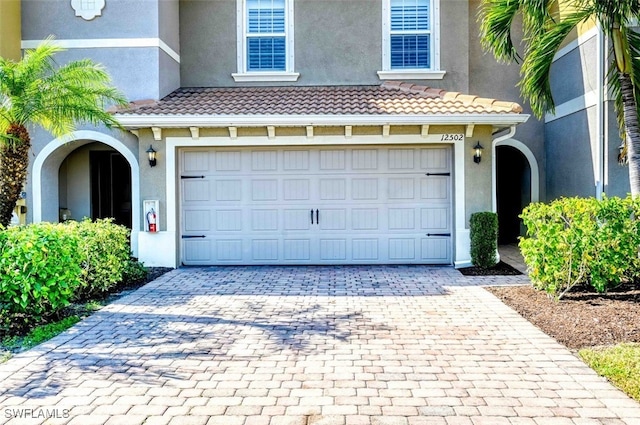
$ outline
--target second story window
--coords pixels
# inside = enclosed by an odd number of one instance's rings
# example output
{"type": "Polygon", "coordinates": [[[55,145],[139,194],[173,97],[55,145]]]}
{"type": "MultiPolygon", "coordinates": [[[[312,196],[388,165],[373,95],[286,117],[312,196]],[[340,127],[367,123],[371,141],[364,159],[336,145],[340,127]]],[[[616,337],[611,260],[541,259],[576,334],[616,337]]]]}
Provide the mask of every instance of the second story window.
{"type": "Polygon", "coordinates": [[[246,0],[246,39],[247,71],[286,71],[286,65],[285,0],[246,0]]]}
{"type": "Polygon", "coordinates": [[[431,50],[430,0],[390,0],[390,69],[417,68],[427,69],[431,68],[431,50]]]}
{"type": "Polygon", "coordinates": [[[440,71],[439,64],[439,8],[440,0],[383,0],[383,70],[378,72],[381,79],[435,79],[444,77],[444,71],[440,71]]]}
{"type": "Polygon", "coordinates": [[[236,81],[296,81],[299,75],[293,71],[293,0],[238,0],[238,73],[232,75],[236,81]]]}

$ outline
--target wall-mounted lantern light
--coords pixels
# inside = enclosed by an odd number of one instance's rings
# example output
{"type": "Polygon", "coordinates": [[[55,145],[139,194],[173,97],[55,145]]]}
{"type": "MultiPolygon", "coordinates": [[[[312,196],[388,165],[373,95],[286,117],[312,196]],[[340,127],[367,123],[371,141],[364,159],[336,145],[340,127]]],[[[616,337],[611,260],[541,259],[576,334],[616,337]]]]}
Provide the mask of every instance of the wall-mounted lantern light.
{"type": "Polygon", "coordinates": [[[156,165],[156,152],[153,148],[151,144],[149,148],[150,149],[145,150],[148,155],[149,164],[152,168],[153,167],[156,165]]]}
{"type": "Polygon", "coordinates": [[[484,148],[483,147],[478,141],[474,147],[474,154],[473,159],[474,157],[474,162],[477,164],[481,162],[482,152],[484,148]]]}

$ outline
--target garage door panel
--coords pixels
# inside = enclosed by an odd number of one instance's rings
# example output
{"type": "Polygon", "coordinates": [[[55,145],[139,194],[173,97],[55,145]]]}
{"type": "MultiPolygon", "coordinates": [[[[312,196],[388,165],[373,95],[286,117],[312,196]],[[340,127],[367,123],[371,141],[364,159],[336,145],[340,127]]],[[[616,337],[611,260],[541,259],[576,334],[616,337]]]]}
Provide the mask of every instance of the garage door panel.
{"type": "Polygon", "coordinates": [[[359,261],[378,261],[381,259],[379,253],[379,239],[354,239],[352,242],[352,256],[354,260],[359,261]]]}
{"type": "Polygon", "coordinates": [[[354,178],[352,181],[352,196],[351,196],[353,200],[380,200],[380,195],[378,187],[378,178],[354,178]]]}
{"type": "Polygon", "coordinates": [[[390,238],[388,242],[388,254],[390,260],[411,262],[415,262],[416,258],[415,238],[390,238]]]}
{"type": "Polygon", "coordinates": [[[351,225],[351,230],[379,230],[378,218],[380,214],[378,208],[354,208],[351,212],[351,218],[352,216],[351,225]]]}
{"type": "Polygon", "coordinates": [[[308,179],[285,179],[283,182],[283,199],[286,201],[306,201],[310,200],[310,183],[308,179]]]}
{"type": "Polygon", "coordinates": [[[420,149],[420,160],[421,168],[430,170],[432,172],[448,172],[450,169],[450,148],[429,148],[429,149],[420,149]]]}
{"type": "Polygon", "coordinates": [[[252,231],[274,231],[278,230],[278,224],[279,210],[275,209],[266,209],[262,210],[251,210],[251,227],[252,231]]]}
{"type": "Polygon", "coordinates": [[[412,170],[415,168],[414,161],[414,149],[390,149],[388,159],[389,157],[388,166],[389,170],[395,170],[393,171],[404,170],[412,170]]]}
{"type": "Polygon", "coordinates": [[[430,208],[423,208],[420,210],[421,216],[421,229],[436,231],[444,231],[450,228],[450,220],[451,212],[449,207],[432,207],[430,208]]]}
{"type": "Polygon", "coordinates": [[[403,199],[413,200],[415,197],[415,178],[389,178],[388,195],[388,199],[402,200],[403,199]]]}
{"type": "Polygon", "coordinates": [[[211,211],[208,209],[201,210],[185,210],[183,216],[184,229],[186,232],[201,231],[206,232],[211,230],[211,219],[210,221],[211,211]]]}
{"type": "Polygon", "coordinates": [[[203,150],[205,151],[189,151],[184,153],[182,167],[183,171],[187,172],[196,172],[200,171],[205,172],[209,171],[209,159],[210,151],[203,150]]]}
{"type": "Polygon", "coordinates": [[[278,181],[274,179],[267,179],[263,180],[259,179],[251,180],[251,201],[278,201],[278,181]]]}
{"type": "Polygon", "coordinates": [[[378,170],[378,150],[374,149],[354,149],[352,152],[352,170],[378,170]]]}
{"type": "Polygon", "coordinates": [[[320,150],[320,170],[343,171],[346,169],[346,154],[345,150],[320,150]]]}
{"type": "Polygon", "coordinates": [[[241,151],[217,151],[215,155],[215,171],[220,172],[236,172],[241,171],[242,165],[242,155],[241,151]]]}
{"type": "Polygon", "coordinates": [[[216,195],[215,197],[216,201],[222,202],[241,201],[242,199],[242,180],[238,179],[231,180],[217,180],[215,183],[215,191],[216,195]]]}
{"type": "Polygon", "coordinates": [[[320,179],[319,184],[319,196],[320,200],[347,200],[346,185],[346,179],[320,179]]]}
{"type": "Polygon", "coordinates": [[[284,218],[284,222],[283,226],[284,230],[291,231],[296,231],[309,230],[311,227],[311,210],[303,209],[284,209],[283,212],[284,218]]]}
{"type": "Polygon", "coordinates": [[[426,238],[421,240],[421,259],[427,262],[435,264],[439,264],[448,260],[450,255],[451,246],[450,245],[450,238],[436,237],[426,238]]]}
{"type": "Polygon", "coordinates": [[[253,151],[251,157],[252,171],[278,171],[278,152],[274,150],[272,151],[253,151]]]}
{"type": "Polygon", "coordinates": [[[309,151],[305,150],[297,150],[293,151],[285,150],[283,153],[283,167],[284,171],[298,171],[309,170],[309,151]]]}
{"type": "Polygon", "coordinates": [[[279,248],[278,250],[279,241],[276,239],[258,239],[252,241],[251,255],[253,261],[275,261],[279,260],[279,248]]]}
{"type": "Polygon", "coordinates": [[[182,190],[183,196],[185,201],[191,202],[195,202],[208,201],[212,198],[210,191],[210,185],[209,181],[203,180],[183,180],[182,185],[182,190]]]}
{"type": "Polygon", "coordinates": [[[310,261],[311,257],[311,244],[309,239],[284,239],[284,261],[310,261]]]}
{"type": "Polygon", "coordinates": [[[242,241],[241,239],[226,239],[222,240],[216,240],[216,258],[218,261],[225,262],[233,261],[237,262],[243,260],[242,241]]]}
{"type": "Polygon", "coordinates": [[[242,210],[218,210],[215,214],[216,219],[215,221],[216,225],[215,230],[219,232],[232,231],[236,232],[243,230],[242,223],[242,210]]]}
{"type": "Polygon", "coordinates": [[[317,224],[321,230],[347,230],[347,209],[322,209],[316,214],[316,218],[318,222],[317,224]]]}
{"type": "Polygon", "coordinates": [[[440,177],[426,177],[421,179],[420,184],[420,195],[421,199],[429,201],[437,201],[448,202],[450,198],[450,191],[449,187],[450,183],[450,178],[445,176],[440,177]]]}
{"type": "Polygon", "coordinates": [[[320,239],[320,259],[324,261],[347,261],[347,243],[346,239],[320,239]]]}
{"type": "Polygon", "coordinates": [[[415,229],[415,210],[412,208],[390,208],[388,211],[388,228],[391,230],[411,230],[415,229]]]}
{"type": "Polygon", "coordinates": [[[183,240],[184,257],[184,261],[186,265],[192,264],[210,263],[213,259],[211,253],[211,241],[207,240],[183,240]]]}

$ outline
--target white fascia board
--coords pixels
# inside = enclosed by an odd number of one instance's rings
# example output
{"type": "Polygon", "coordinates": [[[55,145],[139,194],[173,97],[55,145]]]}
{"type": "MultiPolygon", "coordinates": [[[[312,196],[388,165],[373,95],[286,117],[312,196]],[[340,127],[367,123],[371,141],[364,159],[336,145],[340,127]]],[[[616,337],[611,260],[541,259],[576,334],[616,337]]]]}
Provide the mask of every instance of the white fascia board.
{"type": "Polygon", "coordinates": [[[425,124],[444,125],[469,125],[467,124],[509,126],[523,123],[528,120],[529,114],[489,114],[483,115],[461,114],[397,115],[339,115],[335,116],[319,115],[306,115],[302,116],[282,115],[226,116],[216,115],[168,116],[159,116],[128,114],[119,114],[115,116],[125,128],[157,127],[166,128],[199,127],[245,127],[270,125],[275,126],[331,126],[354,125],[421,125],[425,124]]]}

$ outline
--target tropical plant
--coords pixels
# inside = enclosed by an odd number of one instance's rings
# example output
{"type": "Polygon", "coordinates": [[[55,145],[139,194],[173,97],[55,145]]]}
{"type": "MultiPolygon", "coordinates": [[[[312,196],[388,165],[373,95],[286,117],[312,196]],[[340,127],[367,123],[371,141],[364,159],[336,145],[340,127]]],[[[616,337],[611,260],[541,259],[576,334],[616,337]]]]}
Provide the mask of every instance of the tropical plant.
{"type": "Polygon", "coordinates": [[[482,46],[492,52],[497,59],[504,62],[518,62],[522,59],[520,89],[523,97],[530,102],[534,114],[540,118],[547,112],[553,113],[555,109],[550,82],[550,72],[554,56],[568,36],[582,24],[595,22],[610,41],[611,50],[609,56],[611,60],[608,75],[608,82],[614,101],[621,137],[626,149],[626,158],[629,164],[629,176],[631,192],[634,197],[640,194],[640,132],[638,116],[638,99],[640,79],[640,35],[631,28],[640,17],[640,3],[636,0],[482,0],[479,14],[482,46]],[[524,52],[519,54],[514,43],[511,31],[516,22],[522,22],[524,52]]]}
{"type": "Polygon", "coordinates": [[[73,61],[59,67],[54,62],[54,55],[64,49],[55,44],[52,38],[48,38],[36,48],[25,52],[24,57],[19,62],[0,57],[0,224],[7,227],[26,180],[31,144],[30,136],[27,126],[35,124],[50,132],[57,138],[73,131],[77,123],[88,123],[94,125],[104,125],[108,128],[120,127],[117,121],[105,108],[112,105],[123,105],[127,102],[122,94],[111,85],[110,77],[103,67],[88,59],[73,61]]]}

